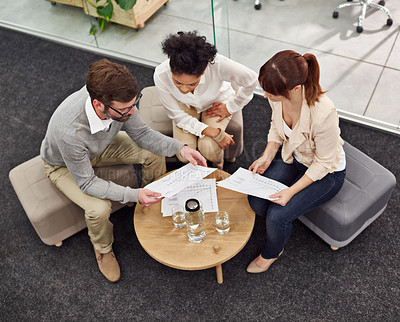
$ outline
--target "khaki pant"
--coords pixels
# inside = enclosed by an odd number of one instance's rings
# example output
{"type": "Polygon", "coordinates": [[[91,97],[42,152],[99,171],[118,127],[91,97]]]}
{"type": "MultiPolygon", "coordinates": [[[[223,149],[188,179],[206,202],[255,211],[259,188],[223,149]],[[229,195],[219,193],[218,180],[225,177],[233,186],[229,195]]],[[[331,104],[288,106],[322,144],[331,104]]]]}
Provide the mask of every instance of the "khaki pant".
{"type": "MultiPolygon", "coordinates": [[[[211,138],[207,136],[200,138],[190,133],[186,133],[173,122],[173,137],[179,141],[185,144],[194,149],[198,149],[201,154],[208,160],[212,162],[214,166],[219,167],[217,168],[222,169],[224,160],[224,152],[217,143],[211,138]]],[[[194,107],[188,107],[184,104],[179,102],[180,108],[188,114],[193,117],[199,120],[205,124],[211,127],[216,128],[220,128],[225,131],[228,124],[232,117],[232,116],[225,118],[220,122],[216,122],[219,118],[218,116],[214,117],[207,117],[205,113],[198,114],[194,107]]],[[[189,162],[185,159],[184,159],[178,154],[177,156],[180,161],[185,163],[189,162]]]]}
{"type": "MultiPolygon", "coordinates": [[[[66,167],[60,166],[51,166],[45,162],[45,173],[49,178],[66,197],[79,206],[84,209],[86,222],[90,239],[96,250],[102,253],[107,253],[112,250],[113,236],[113,226],[109,219],[111,212],[111,200],[102,199],[86,194],[81,190],[66,167]]],[[[166,172],[165,157],[146,150],[134,143],[126,133],[121,131],[104,151],[101,155],[91,160],[92,167],[97,167],[124,164],[142,164],[142,186],[144,186],[157,178],[166,172]]]]}

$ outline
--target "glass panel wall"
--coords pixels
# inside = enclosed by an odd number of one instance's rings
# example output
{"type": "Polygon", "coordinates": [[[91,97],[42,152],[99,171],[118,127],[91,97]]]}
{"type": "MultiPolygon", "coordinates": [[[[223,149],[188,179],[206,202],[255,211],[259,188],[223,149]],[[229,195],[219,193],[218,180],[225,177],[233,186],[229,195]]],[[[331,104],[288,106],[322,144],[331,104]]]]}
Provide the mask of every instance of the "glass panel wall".
{"type": "Polygon", "coordinates": [[[219,53],[227,57],[230,57],[229,19],[228,11],[228,7],[227,0],[211,0],[212,19],[212,23],[214,39],[214,45],[216,46],[219,53]]]}
{"type": "MultiPolygon", "coordinates": [[[[143,27],[135,30],[130,27],[115,24],[110,26],[108,24],[102,32],[98,32],[94,35],[95,43],[98,48],[107,50],[119,55],[124,55],[142,63],[155,66],[167,58],[162,52],[160,45],[162,40],[168,35],[181,31],[197,30],[200,34],[206,36],[207,40],[212,43],[216,42],[217,48],[219,52],[229,57],[228,14],[228,8],[226,0],[196,1],[195,8],[193,1],[181,0],[171,0],[158,9],[149,19],[145,21],[143,27]]],[[[150,0],[155,2],[164,0],[150,0]]],[[[132,8],[134,10],[139,3],[132,8]]]]}
{"type": "MultiPolygon", "coordinates": [[[[218,50],[223,54],[229,56],[229,46],[227,8],[226,0],[210,0],[204,1],[172,0],[138,0],[132,10],[125,12],[112,0],[114,8],[112,20],[122,19],[126,24],[127,19],[133,15],[132,24],[138,23],[141,28],[135,28],[111,22],[105,24],[104,30],[100,30],[99,19],[90,15],[96,15],[95,0],[61,0],[51,1],[39,0],[35,1],[27,0],[0,2],[0,23],[8,27],[35,34],[61,42],[89,49],[97,49],[105,53],[149,65],[154,67],[166,59],[161,50],[160,43],[167,35],[181,31],[197,30],[200,34],[206,36],[207,40],[211,42],[217,41],[218,50]],[[156,6],[154,14],[149,13],[148,7],[156,6]],[[98,29],[95,33],[91,32],[94,28],[98,29]],[[145,10],[145,17],[140,11],[145,10]]],[[[96,4],[104,6],[107,2],[103,1],[96,4]]]]}
{"type": "MultiPolygon", "coordinates": [[[[400,70],[400,38],[395,27],[385,25],[380,12],[369,15],[365,20],[364,32],[358,35],[354,28],[356,20],[352,15],[341,14],[339,19],[332,19],[332,5],[330,1],[320,0],[261,0],[261,10],[255,10],[253,0],[171,0],[157,8],[151,17],[142,17],[145,21],[137,31],[133,28],[117,24],[106,24],[104,31],[99,31],[92,36],[89,32],[93,25],[98,25],[98,19],[85,14],[83,6],[90,7],[97,0],[57,0],[53,2],[46,0],[19,0],[17,1],[0,1],[0,26],[18,30],[84,49],[150,66],[156,66],[166,59],[160,47],[161,42],[167,35],[181,31],[196,30],[210,41],[215,43],[219,53],[247,66],[257,72],[262,64],[279,51],[289,49],[294,50],[302,54],[309,52],[315,54],[320,64],[321,72],[321,84],[335,104],[341,117],[371,126],[400,134],[400,115],[397,107],[400,70]]],[[[394,21],[400,21],[400,9],[387,3],[394,21]]],[[[150,5],[167,0],[138,0],[134,8],[140,9],[140,5],[150,5]]]]}

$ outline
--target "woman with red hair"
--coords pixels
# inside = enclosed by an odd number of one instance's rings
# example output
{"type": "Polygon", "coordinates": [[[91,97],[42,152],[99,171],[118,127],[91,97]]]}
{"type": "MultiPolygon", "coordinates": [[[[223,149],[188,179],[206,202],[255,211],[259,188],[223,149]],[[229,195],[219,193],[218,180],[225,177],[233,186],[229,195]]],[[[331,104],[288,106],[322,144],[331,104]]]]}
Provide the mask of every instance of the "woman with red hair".
{"type": "Polygon", "coordinates": [[[328,201],[338,193],[344,182],[346,164],[336,108],[330,99],[326,96],[319,83],[320,71],[318,62],[315,56],[309,53],[302,55],[290,50],[286,50],[277,53],[261,67],[259,74],[259,82],[272,109],[272,118],[268,138],[268,143],[262,156],[252,163],[248,170],[283,183],[289,187],[269,196],[269,200],[256,197],[249,195],[249,202],[255,213],[266,218],[266,239],[260,255],[251,262],[247,269],[248,273],[260,273],[266,271],[275,260],[282,254],[284,246],[290,236],[293,220],[328,201]]]}

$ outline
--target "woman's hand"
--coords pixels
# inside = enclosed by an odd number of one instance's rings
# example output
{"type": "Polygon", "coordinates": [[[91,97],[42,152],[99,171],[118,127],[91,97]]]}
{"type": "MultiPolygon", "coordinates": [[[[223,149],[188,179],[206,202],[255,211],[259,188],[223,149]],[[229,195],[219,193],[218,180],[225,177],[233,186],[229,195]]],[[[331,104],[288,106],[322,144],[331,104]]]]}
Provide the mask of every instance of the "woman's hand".
{"type": "Polygon", "coordinates": [[[270,166],[271,162],[266,159],[264,155],[252,163],[252,165],[250,165],[249,170],[253,173],[263,174],[268,167],[270,166]]]}
{"type": "Polygon", "coordinates": [[[289,187],[280,191],[279,192],[269,196],[272,200],[270,200],[270,201],[280,205],[283,206],[285,206],[290,200],[293,196],[294,194],[289,187]]]}
{"type": "Polygon", "coordinates": [[[228,110],[226,106],[226,104],[218,102],[214,103],[213,103],[212,107],[209,108],[204,112],[208,118],[209,117],[219,116],[220,118],[216,121],[217,123],[221,121],[225,118],[230,116],[231,115],[228,110]]]}
{"type": "Polygon", "coordinates": [[[278,204],[282,206],[285,206],[291,199],[294,195],[308,186],[312,183],[313,183],[313,180],[309,178],[305,173],[297,182],[288,188],[282,190],[277,193],[273,194],[268,197],[276,200],[272,200],[270,201],[278,204]]]}
{"type": "Polygon", "coordinates": [[[224,150],[228,148],[230,144],[231,145],[234,145],[235,143],[235,141],[233,139],[233,135],[227,134],[229,133],[224,133],[224,139],[223,137],[222,141],[218,142],[218,145],[224,150]]]}
{"type": "Polygon", "coordinates": [[[208,127],[202,131],[202,135],[203,134],[210,137],[214,139],[221,148],[221,149],[225,150],[229,145],[234,145],[235,141],[233,140],[233,136],[218,128],[210,127],[211,126],[208,127]]]}

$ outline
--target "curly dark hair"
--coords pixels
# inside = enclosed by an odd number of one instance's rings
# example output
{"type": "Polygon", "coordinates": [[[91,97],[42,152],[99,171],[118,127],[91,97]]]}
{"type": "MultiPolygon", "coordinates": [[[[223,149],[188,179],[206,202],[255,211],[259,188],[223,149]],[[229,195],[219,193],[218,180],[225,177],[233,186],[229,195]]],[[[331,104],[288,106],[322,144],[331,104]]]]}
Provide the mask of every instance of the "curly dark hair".
{"type": "Polygon", "coordinates": [[[181,31],[176,34],[171,34],[164,39],[162,43],[162,50],[170,58],[170,67],[173,74],[182,74],[193,75],[198,77],[203,73],[206,68],[208,63],[213,63],[217,52],[216,47],[206,41],[206,37],[198,35],[196,31],[183,32],[181,31]]]}

